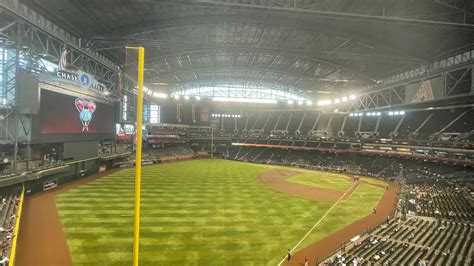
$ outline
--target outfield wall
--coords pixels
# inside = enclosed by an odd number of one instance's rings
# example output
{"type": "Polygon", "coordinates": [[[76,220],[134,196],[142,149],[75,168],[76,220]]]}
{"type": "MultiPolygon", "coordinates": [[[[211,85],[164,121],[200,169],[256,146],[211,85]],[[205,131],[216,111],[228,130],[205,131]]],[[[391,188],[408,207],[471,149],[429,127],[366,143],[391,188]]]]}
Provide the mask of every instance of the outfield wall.
{"type": "Polygon", "coordinates": [[[104,162],[99,158],[95,158],[87,159],[70,163],[68,162],[69,168],[66,172],[62,172],[49,175],[47,175],[39,179],[25,182],[25,194],[29,196],[34,194],[54,188],[73,181],[81,179],[93,174],[98,173],[101,167],[104,166],[107,170],[113,168],[114,160],[104,162]]]}

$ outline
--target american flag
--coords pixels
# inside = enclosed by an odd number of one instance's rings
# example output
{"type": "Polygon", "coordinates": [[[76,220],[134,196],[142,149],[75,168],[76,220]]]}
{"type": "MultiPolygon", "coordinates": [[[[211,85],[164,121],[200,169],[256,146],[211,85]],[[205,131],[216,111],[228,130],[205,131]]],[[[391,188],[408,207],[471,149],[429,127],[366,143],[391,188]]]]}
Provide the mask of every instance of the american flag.
{"type": "Polygon", "coordinates": [[[68,55],[67,49],[64,48],[62,53],[58,64],[59,70],[66,70],[67,60],[67,53],[68,55]]]}

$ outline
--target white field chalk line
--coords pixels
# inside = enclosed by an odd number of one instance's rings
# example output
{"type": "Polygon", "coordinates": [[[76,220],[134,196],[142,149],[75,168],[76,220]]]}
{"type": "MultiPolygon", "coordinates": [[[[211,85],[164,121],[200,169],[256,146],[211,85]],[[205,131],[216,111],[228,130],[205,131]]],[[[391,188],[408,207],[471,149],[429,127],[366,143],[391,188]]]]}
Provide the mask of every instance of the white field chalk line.
{"type": "MultiPolygon", "coordinates": [[[[306,238],[322,221],[332,210],[332,209],[336,207],[337,205],[342,199],[358,182],[357,180],[342,196],[338,199],[324,215],[317,221],[314,225],[303,237],[290,251],[292,253],[306,238]]],[[[278,266],[280,266],[287,258],[287,256],[286,256],[279,262],[278,266]]]]}

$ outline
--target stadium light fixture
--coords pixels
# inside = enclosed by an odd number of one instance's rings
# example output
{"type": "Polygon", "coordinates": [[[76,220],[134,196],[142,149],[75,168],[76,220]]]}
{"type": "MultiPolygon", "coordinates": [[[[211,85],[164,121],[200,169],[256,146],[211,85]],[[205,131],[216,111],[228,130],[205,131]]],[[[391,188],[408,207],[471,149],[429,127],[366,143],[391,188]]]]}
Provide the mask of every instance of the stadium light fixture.
{"type": "Polygon", "coordinates": [[[292,100],[288,100],[288,104],[291,105],[295,102],[292,100]]]}
{"type": "Polygon", "coordinates": [[[392,111],[388,112],[389,117],[390,116],[393,116],[394,112],[393,114],[393,111],[392,111]]]}
{"type": "Polygon", "coordinates": [[[399,115],[399,111],[395,111],[394,114],[395,115],[399,115]]]}
{"type": "Polygon", "coordinates": [[[299,102],[298,100],[298,105],[302,105],[303,103],[304,102],[300,100],[299,102]]]}
{"type": "Polygon", "coordinates": [[[212,101],[225,102],[229,102],[248,103],[261,103],[276,104],[278,101],[274,99],[260,99],[242,98],[237,98],[219,97],[214,97],[213,96],[212,101]]]}
{"type": "Polygon", "coordinates": [[[381,116],[381,112],[377,112],[377,116],[381,116]]]}
{"type": "Polygon", "coordinates": [[[177,100],[181,99],[180,98],[180,95],[176,95],[173,97],[177,100]]]}
{"type": "Polygon", "coordinates": [[[331,100],[321,100],[317,102],[317,105],[320,106],[330,105],[332,102],[331,100]]]}
{"type": "Polygon", "coordinates": [[[309,107],[310,106],[313,104],[312,101],[306,101],[306,103],[309,107]]]}
{"type": "Polygon", "coordinates": [[[185,100],[189,100],[190,96],[189,98],[189,95],[185,95],[184,98],[185,100]]]}
{"type": "Polygon", "coordinates": [[[338,104],[339,102],[340,104],[340,99],[336,98],[334,101],[334,103],[338,104]]]}
{"type": "Polygon", "coordinates": [[[153,91],[153,96],[157,98],[161,98],[165,99],[168,98],[168,95],[164,93],[154,92],[153,91]]]}
{"type": "Polygon", "coordinates": [[[348,97],[345,97],[345,96],[341,98],[342,103],[343,102],[346,102],[348,99],[348,97]]]}
{"type": "Polygon", "coordinates": [[[200,96],[195,96],[195,99],[199,101],[201,98],[200,96]]]}
{"type": "Polygon", "coordinates": [[[356,95],[352,94],[354,95],[350,95],[349,98],[351,100],[352,100],[356,99],[356,95]]]}
{"type": "Polygon", "coordinates": [[[401,115],[405,115],[405,111],[400,111],[399,114],[401,115]]]}

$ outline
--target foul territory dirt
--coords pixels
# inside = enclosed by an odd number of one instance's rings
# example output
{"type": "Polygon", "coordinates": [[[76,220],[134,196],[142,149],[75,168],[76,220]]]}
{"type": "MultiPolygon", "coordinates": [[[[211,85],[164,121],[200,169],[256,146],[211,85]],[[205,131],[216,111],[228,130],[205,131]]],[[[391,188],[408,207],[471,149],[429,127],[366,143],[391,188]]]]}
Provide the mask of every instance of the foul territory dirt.
{"type": "Polygon", "coordinates": [[[55,189],[40,193],[30,197],[26,197],[24,202],[18,239],[15,266],[67,266],[72,265],[71,257],[68,248],[65,235],[63,231],[55,201],[55,195],[94,180],[98,178],[111,173],[109,170],[108,172],[94,175],[65,185],[55,189]]]}

